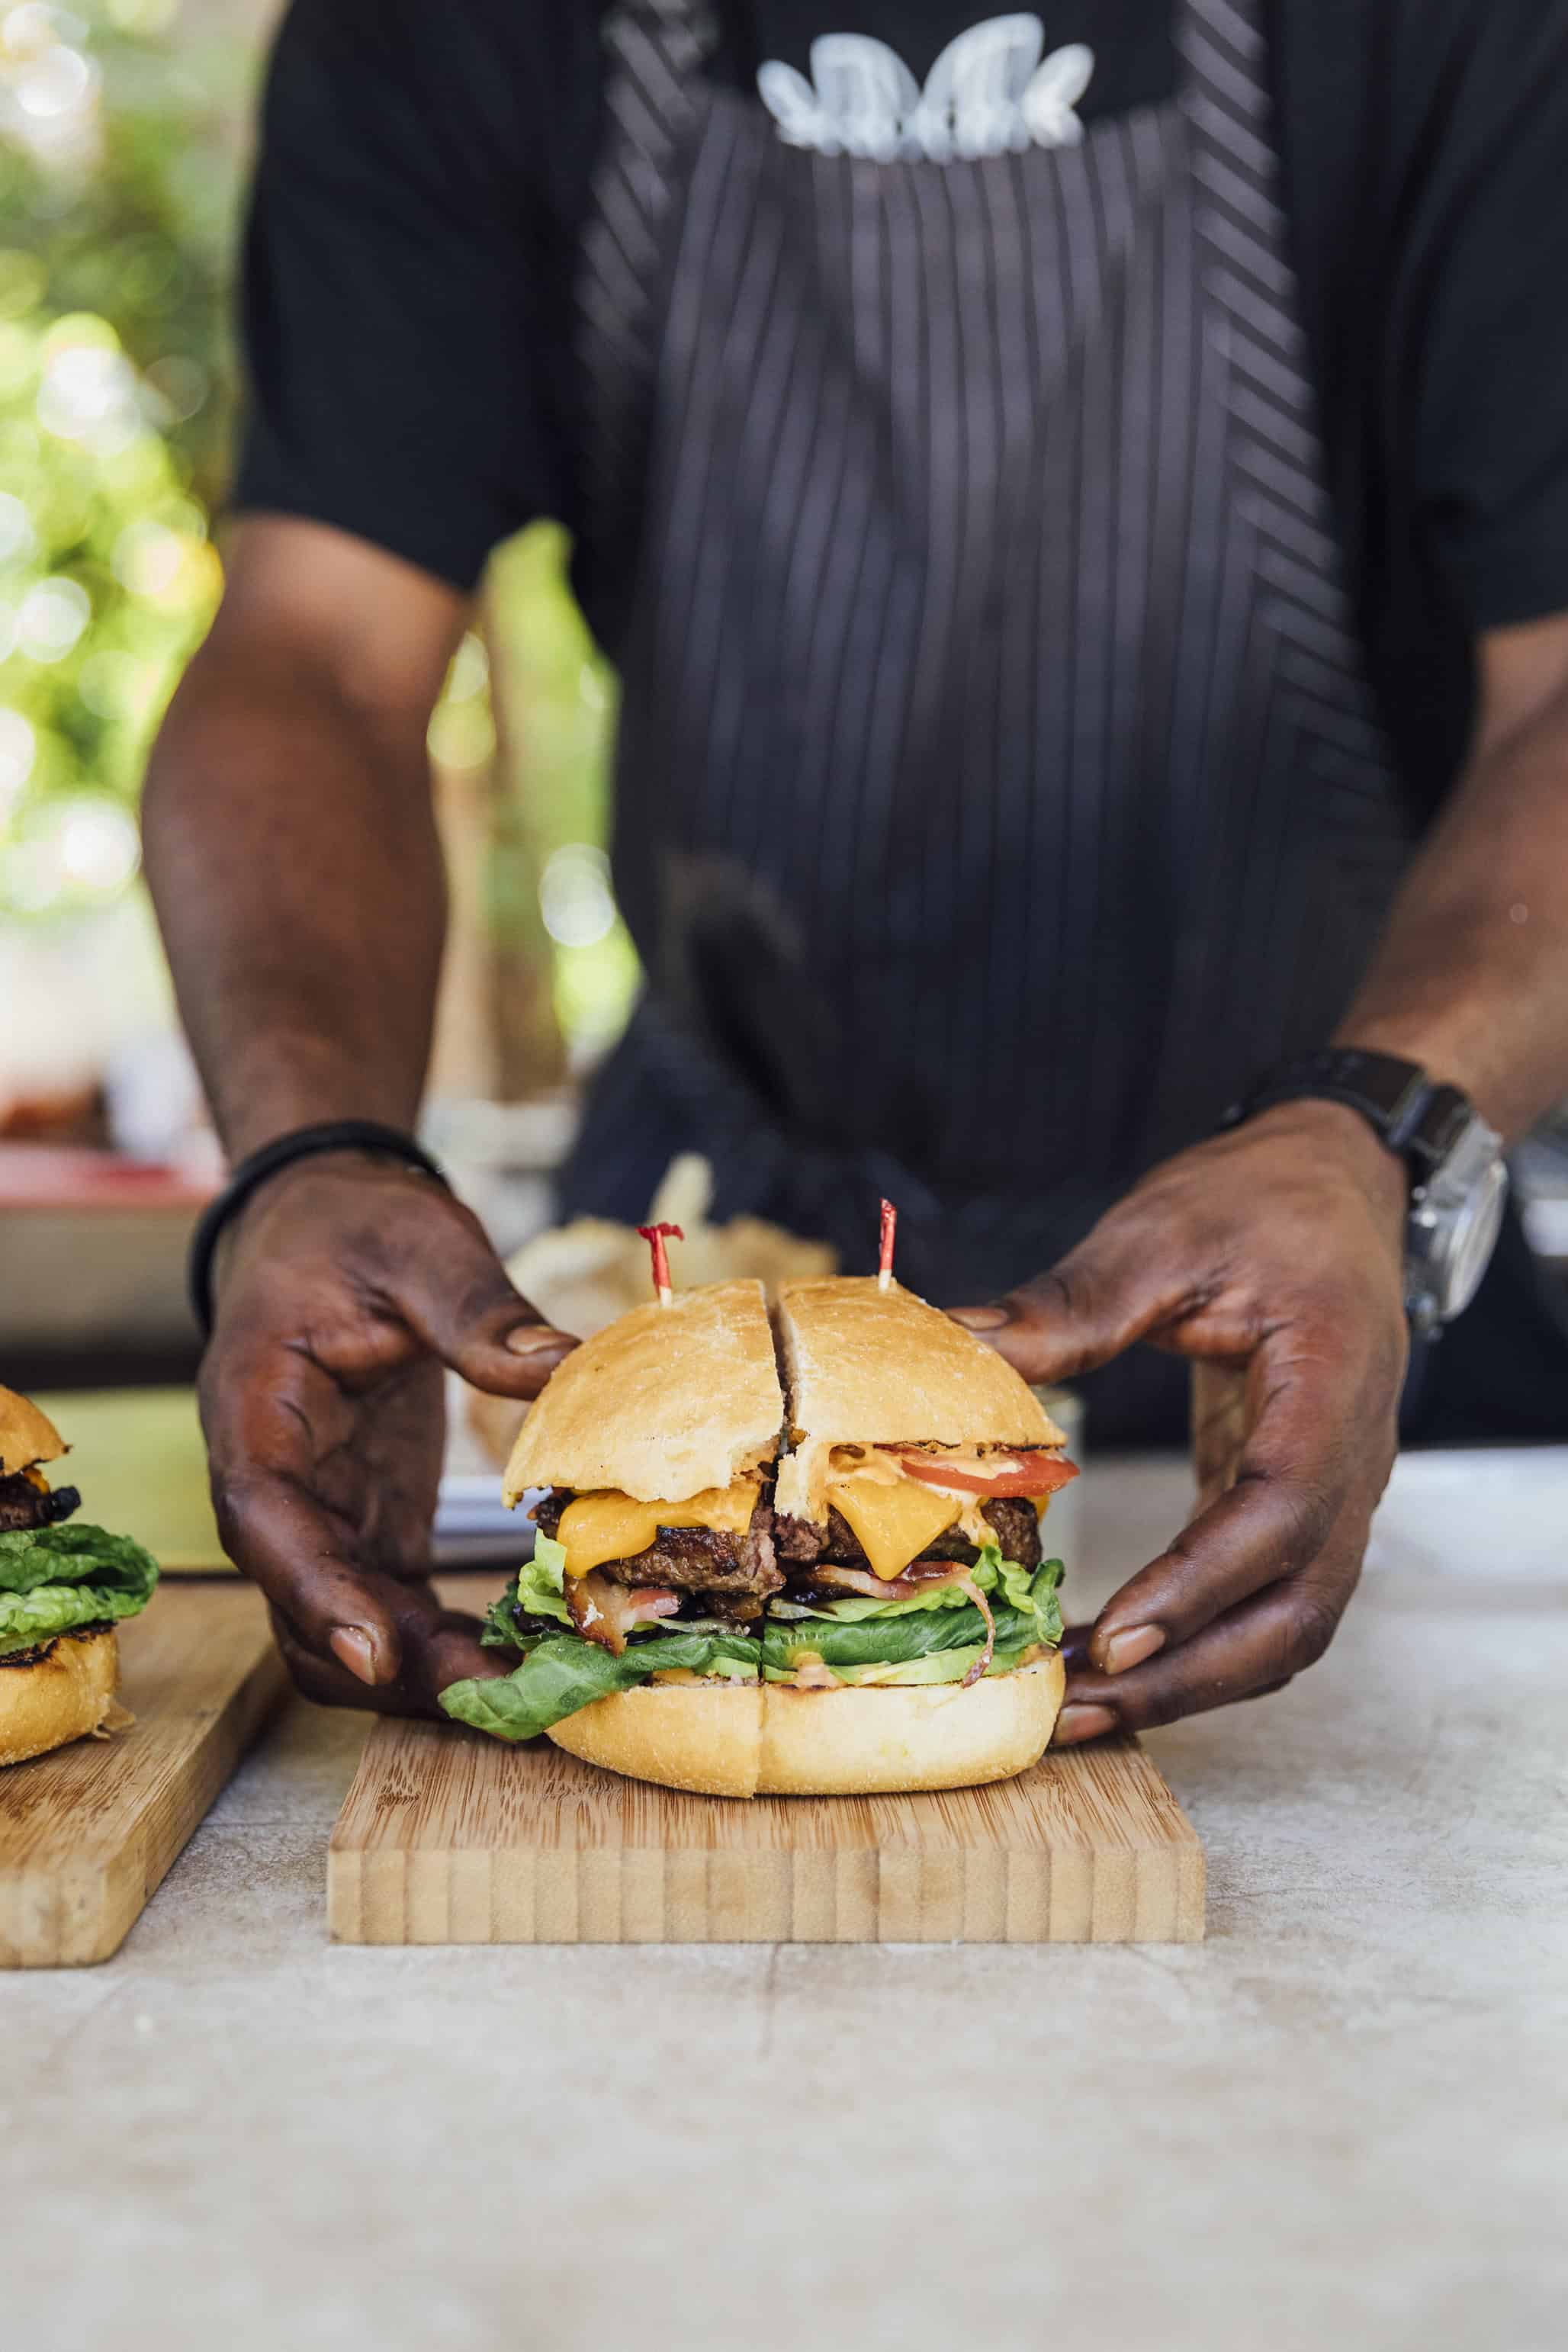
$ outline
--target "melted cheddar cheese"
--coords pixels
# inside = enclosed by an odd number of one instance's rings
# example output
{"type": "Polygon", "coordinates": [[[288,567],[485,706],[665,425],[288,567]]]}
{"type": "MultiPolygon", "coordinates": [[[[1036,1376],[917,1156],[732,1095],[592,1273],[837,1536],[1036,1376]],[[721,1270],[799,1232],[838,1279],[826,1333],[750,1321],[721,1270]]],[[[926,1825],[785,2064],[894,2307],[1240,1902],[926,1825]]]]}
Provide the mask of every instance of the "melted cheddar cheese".
{"type": "MultiPolygon", "coordinates": [[[[945,1490],[910,1476],[892,1453],[842,1445],[831,1450],[826,1500],[846,1521],[863,1549],[873,1572],[885,1582],[897,1579],[937,1537],[954,1529],[976,1548],[994,1539],[994,1531],[982,1515],[985,1496],[957,1488],[945,1490]]],[[[983,1449],[952,1449],[950,1454],[927,1456],[934,1463],[950,1457],[956,1465],[982,1472],[988,1457],[983,1449]]],[[[1035,1499],[1037,1513],[1043,1517],[1049,1497],[1035,1499]]]]}
{"type": "Polygon", "coordinates": [[[614,1489],[578,1495],[563,1512],[556,1537],[565,1552],[564,1575],[578,1580],[606,1561],[633,1559],[655,1542],[659,1527],[701,1527],[738,1536],[746,1531],[760,1492],[760,1480],[754,1475],[735,1480],[729,1487],[707,1489],[683,1501],[638,1502],[614,1489]]]}
{"type": "Polygon", "coordinates": [[[828,1487],[828,1503],[841,1514],[862,1547],[872,1572],[884,1580],[896,1580],[918,1555],[959,1517],[959,1504],[910,1480],[895,1489],[850,1478],[833,1481],[828,1487]]]}

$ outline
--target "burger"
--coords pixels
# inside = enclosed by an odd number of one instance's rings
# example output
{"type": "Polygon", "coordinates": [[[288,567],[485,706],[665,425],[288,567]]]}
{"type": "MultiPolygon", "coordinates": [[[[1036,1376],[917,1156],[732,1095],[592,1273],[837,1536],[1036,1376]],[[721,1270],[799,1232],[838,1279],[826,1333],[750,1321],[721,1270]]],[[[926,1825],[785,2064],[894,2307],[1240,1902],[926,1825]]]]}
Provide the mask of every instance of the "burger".
{"type": "Polygon", "coordinates": [[[509,1504],[541,1487],[533,1553],[489,1615],[484,1639],[518,1660],[505,1676],[450,1685],[440,1700],[447,1715],[510,1740],[543,1735],[586,1761],[672,1787],[726,1795],[869,1793],[963,1786],[1010,1777],[1039,1759],[1062,1701],[1058,1560],[1044,1559],[1040,1526],[1051,1495],[1076,1475],[1059,1432],[1022,1379],[984,1343],[891,1279],[837,1277],[784,1283],[773,1327],[759,1283],[721,1283],[633,1310],[565,1358],[530,1412],[505,1475],[509,1504]]]}
{"type": "Polygon", "coordinates": [[[52,1486],[45,1470],[68,1450],[52,1423],[33,1403],[0,1386],[0,1765],[15,1764],[103,1729],[114,1713],[119,1664],[116,1623],[143,1609],[158,1579],[151,1556],[131,1539],[72,1520],[81,1499],[74,1486],[52,1486]]]}

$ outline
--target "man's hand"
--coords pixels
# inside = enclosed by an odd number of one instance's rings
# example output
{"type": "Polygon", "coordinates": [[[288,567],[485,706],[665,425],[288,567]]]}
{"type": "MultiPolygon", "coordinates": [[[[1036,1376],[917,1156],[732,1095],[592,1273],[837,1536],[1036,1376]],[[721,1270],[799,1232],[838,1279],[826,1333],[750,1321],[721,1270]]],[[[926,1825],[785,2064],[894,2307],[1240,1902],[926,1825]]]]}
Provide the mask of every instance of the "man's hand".
{"type": "Polygon", "coordinates": [[[479,1388],[521,1399],[534,1396],[573,1340],[550,1329],[512,1286],[472,1214],[427,1180],[394,1165],[347,1153],[312,1159],[270,1180],[243,1213],[223,1253],[215,1332],[201,1370],[199,1394],[219,1528],[229,1556],[266,1592],[280,1647],[300,1690],[319,1702],[433,1714],[437,1693],[454,1679],[496,1673],[494,1656],[479,1646],[477,1620],[441,1609],[429,1589],[430,1534],[445,1439],[442,1365],[450,1365],[479,1388]]]}
{"type": "Polygon", "coordinates": [[[1072,1378],[1142,1339],[1245,1378],[1244,1445],[1234,1486],[1204,1507],[1164,1552],[1116,1592],[1091,1627],[1068,1633],[1068,1686],[1057,1744],[1153,1725],[1277,1688],[1322,1654],[1356,1585],[1371,1519],[1396,1454],[1396,1412],[1407,1353],[1400,1262],[1407,1184],[1402,1167],[1352,1110],[1305,1101],[1274,1109],[1158,1167],[1052,1271],[989,1307],[956,1310],[1034,1383],[1072,1378]]]}

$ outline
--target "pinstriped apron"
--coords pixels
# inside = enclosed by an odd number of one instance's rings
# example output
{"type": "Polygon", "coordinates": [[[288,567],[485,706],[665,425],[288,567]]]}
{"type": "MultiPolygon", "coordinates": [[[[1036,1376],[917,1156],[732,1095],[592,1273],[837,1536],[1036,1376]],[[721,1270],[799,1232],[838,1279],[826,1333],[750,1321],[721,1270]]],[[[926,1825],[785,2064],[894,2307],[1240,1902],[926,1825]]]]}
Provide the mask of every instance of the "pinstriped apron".
{"type": "Polygon", "coordinates": [[[704,79],[711,24],[685,0],[644,0],[610,18],[607,132],[583,251],[583,356],[589,397],[580,593],[624,675],[614,876],[649,980],[647,998],[598,1084],[564,1184],[567,1208],[629,1216],[676,1150],[698,1145],[715,1160],[720,1213],[747,1207],[836,1241],[852,1268],[869,1262],[879,1191],[901,1203],[900,1273],[938,1299],[979,1296],[1045,1266],[1153,1160],[1201,1136],[1255,1068],[1330,1034],[1364,962],[1413,837],[1352,636],[1285,245],[1258,0],[1177,0],[1180,87],[1170,103],[1087,124],[1081,143],[946,162],[834,157],[786,144],[758,99],[704,79]]]}

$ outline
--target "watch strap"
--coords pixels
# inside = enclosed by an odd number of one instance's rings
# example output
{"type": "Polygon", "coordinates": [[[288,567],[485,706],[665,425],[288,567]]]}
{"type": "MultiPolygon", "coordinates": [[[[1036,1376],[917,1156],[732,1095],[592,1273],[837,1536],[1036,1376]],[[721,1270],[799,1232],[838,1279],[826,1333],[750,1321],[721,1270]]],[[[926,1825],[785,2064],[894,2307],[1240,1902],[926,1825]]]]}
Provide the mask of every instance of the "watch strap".
{"type": "Polygon", "coordinates": [[[1219,1124],[1226,1129],[1263,1111],[1295,1099],[1333,1099],[1360,1113],[1389,1150],[1405,1159],[1416,1184],[1423,1182],[1450,1152],[1473,1115],[1472,1106],[1459,1089],[1433,1082],[1423,1068],[1398,1057],[1353,1048],[1328,1047],[1293,1056],[1260,1076],[1227,1110],[1219,1124]]]}

